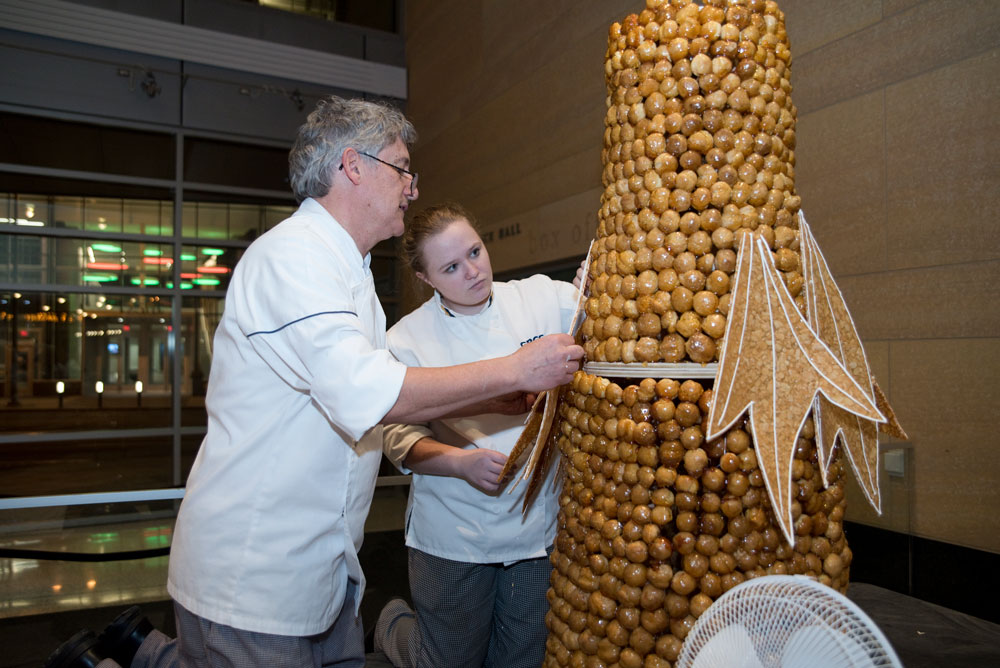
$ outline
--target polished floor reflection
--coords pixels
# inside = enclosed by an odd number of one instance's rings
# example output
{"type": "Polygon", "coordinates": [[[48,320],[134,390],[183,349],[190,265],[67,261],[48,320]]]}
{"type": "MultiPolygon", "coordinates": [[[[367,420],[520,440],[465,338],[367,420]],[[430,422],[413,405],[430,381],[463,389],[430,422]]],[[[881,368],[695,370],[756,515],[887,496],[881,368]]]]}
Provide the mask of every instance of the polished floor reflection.
{"type": "MultiPolygon", "coordinates": [[[[175,513],[173,501],[156,501],[143,504],[114,504],[0,511],[0,581],[4,595],[0,600],[0,619],[70,610],[166,600],[167,553],[172,537],[175,513]]],[[[368,535],[401,530],[408,488],[404,486],[378,487],[366,526],[368,535]]]]}
{"type": "Polygon", "coordinates": [[[0,536],[0,549],[27,552],[68,553],[74,561],[55,558],[0,558],[0,580],[6,594],[0,602],[0,618],[159,600],[167,598],[165,586],[167,563],[167,555],[135,559],[96,561],[74,560],[93,558],[105,553],[148,551],[163,552],[152,548],[168,546],[173,529],[173,520],[119,523],[99,526],[28,532],[23,534],[0,536]]]}
{"type": "MultiPolygon", "coordinates": [[[[155,501],[142,504],[112,504],[0,511],[0,646],[0,668],[34,668],[41,665],[50,652],[81,627],[98,631],[124,608],[139,603],[156,627],[173,634],[172,608],[166,590],[169,547],[175,518],[175,501],[155,501]]],[[[409,595],[402,529],[408,486],[391,483],[377,488],[366,526],[365,542],[359,557],[369,582],[361,607],[365,628],[372,628],[383,605],[390,597],[409,595]]],[[[369,657],[369,665],[387,665],[369,657]]]]}

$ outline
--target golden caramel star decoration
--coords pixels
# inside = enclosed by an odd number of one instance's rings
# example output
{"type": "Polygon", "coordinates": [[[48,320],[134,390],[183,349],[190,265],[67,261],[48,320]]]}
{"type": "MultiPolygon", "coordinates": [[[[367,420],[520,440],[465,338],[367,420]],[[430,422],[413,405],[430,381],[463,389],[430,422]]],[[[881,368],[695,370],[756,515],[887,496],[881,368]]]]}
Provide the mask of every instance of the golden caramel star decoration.
{"type": "Polygon", "coordinates": [[[791,468],[797,438],[817,396],[821,395],[833,405],[867,420],[886,422],[872,398],[810,327],[798,310],[774,264],[767,242],[748,230],[740,234],[738,259],[730,313],[706,430],[708,440],[716,438],[728,429],[747,411],[758,460],[777,521],[789,543],[793,543],[792,494],[791,468]]]}
{"type": "Polygon", "coordinates": [[[527,456],[527,462],[520,478],[508,489],[508,493],[512,492],[522,480],[528,480],[528,489],[525,495],[523,508],[526,512],[531,501],[544,478],[553,459],[553,452],[556,448],[556,440],[557,434],[552,428],[555,418],[561,387],[548,390],[539,394],[530,411],[523,430],[498,477],[498,481],[502,481],[520,466],[523,458],[527,456]]]}
{"type": "MultiPolygon", "coordinates": [[[[812,329],[828,347],[886,418],[897,436],[905,439],[905,435],[880,392],[876,393],[874,383],[861,341],[842,295],[830,271],[801,210],[799,216],[800,246],[805,284],[806,315],[812,329]]],[[[850,462],[861,488],[870,504],[881,514],[878,439],[879,424],[844,410],[818,395],[814,403],[813,416],[816,426],[816,442],[823,484],[828,484],[827,469],[835,456],[838,439],[850,462]]]]}

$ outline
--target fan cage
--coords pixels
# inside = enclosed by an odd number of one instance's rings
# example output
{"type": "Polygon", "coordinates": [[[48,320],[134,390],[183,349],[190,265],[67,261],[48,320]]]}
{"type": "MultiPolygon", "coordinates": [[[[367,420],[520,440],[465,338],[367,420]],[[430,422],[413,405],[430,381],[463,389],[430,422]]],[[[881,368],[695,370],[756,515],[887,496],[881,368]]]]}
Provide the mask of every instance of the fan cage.
{"type": "MultiPolygon", "coordinates": [[[[805,575],[769,575],[747,581],[731,589],[713,603],[697,621],[685,641],[675,668],[696,668],[718,664],[699,659],[699,654],[712,639],[724,631],[744,629],[761,665],[765,668],[785,666],[786,655],[795,649],[789,645],[803,629],[821,630],[823,640],[834,645],[854,666],[903,667],[887,638],[864,611],[839,592],[805,575]]],[[[808,650],[814,653],[822,651],[821,647],[812,647],[808,650]]],[[[810,639],[814,641],[819,637],[814,634],[810,639]]]]}

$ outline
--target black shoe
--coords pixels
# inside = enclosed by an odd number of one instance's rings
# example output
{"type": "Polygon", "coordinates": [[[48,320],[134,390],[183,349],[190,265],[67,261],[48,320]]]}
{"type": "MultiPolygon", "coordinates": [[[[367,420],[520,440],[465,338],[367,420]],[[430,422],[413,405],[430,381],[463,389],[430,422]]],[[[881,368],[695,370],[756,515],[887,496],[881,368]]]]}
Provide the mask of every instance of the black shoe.
{"type": "Polygon", "coordinates": [[[138,606],[132,606],[120,614],[105,627],[98,640],[98,651],[115,661],[124,668],[129,668],[140,646],[154,627],[144,615],[138,606]]]}
{"type": "Polygon", "coordinates": [[[95,668],[104,658],[97,650],[98,640],[94,633],[89,630],[81,630],[66,641],[50,655],[44,664],[44,668],[95,668]]]}

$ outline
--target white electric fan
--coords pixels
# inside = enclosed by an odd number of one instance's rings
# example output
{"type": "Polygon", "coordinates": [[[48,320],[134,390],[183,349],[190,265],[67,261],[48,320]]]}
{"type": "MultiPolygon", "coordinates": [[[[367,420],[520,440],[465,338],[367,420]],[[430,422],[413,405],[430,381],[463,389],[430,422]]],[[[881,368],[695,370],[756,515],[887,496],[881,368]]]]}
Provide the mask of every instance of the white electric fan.
{"type": "Polygon", "coordinates": [[[725,593],[701,615],[686,638],[675,668],[902,668],[901,662],[885,636],[862,610],[845,596],[807,576],[771,575],[748,580],[725,593]]]}

